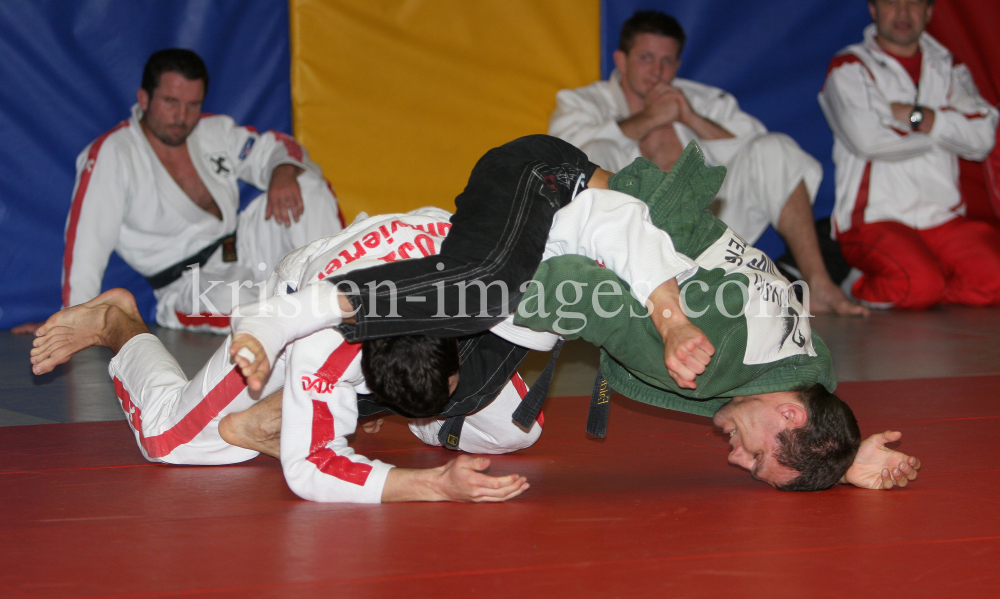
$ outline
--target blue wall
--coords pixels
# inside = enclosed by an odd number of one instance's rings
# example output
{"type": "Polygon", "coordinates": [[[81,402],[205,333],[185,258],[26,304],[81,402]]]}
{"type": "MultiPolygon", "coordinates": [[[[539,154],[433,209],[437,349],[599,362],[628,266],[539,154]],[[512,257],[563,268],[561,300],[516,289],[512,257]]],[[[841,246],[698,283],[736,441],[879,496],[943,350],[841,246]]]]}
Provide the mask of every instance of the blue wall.
{"type": "MultiPolygon", "coordinates": [[[[224,113],[259,128],[291,132],[290,58],[288,8],[286,0],[72,0],[2,0],[0,10],[0,139],[0,252],[0,330],[23,322],[43,320],[59,308],[64,226],[74,184],[76,155],[92,140],[128,116],[135,99],[145,59],[155,50],[170,47],[188,47],[200,53],[210,71],[210,88],[204,108],[207,112],[224,113]]],[[[135,292],[144,315],[153,320],[153,297],[148,284],[115,256],[105,277],[105,287],[124,286],[135,292]]]]}

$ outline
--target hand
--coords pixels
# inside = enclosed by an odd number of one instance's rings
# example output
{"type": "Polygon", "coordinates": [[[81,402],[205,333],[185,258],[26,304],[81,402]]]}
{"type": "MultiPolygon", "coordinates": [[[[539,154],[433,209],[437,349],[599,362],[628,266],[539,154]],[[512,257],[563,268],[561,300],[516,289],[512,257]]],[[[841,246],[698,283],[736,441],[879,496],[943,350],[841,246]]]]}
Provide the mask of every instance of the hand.
{"type": "Polygon", "coordinates": [[[676,114],[675,120],[679,121],[685,124],[689,124],[695,114],[683,91],[678,88],[662,82],[653,88],[652,93],[657,94],[659,102],[669,102],[673,103],[676,114]]]}
{"type": "Polygon", "coordinates": [[[664,361],[670,375],[681,388],[696,389],[695,377],[704,372],[714,353],[714,347],[700,328],[692,324],[684,313],[680,301],[680,291],[676,279],[670,279],[657,287],[649,296],[646,306],[654,326],[664,342],[664,361]]]}
{"type": "Polygon", "coordinates": [[[369,434],[375,434],[379,432],[381,427],[384,423],[384,418],[379,418],[373,421],[369,420],[363,423],[362,422],[362,427],[365,432],[369,434]]]}
{"type": "Polygon", "coordinates": [[[247,384],[251,391],[260,392],[269,375],[271,366],[261,343],[254,337],[245,333],[235,335],[229,351],[230,355],[246,380],[247,384]],[[250,355],[254,356],[251,361],[250,355]]]}
{"type": "Polygon", "coordinates": [[[291,164],[283,164],[278,166],[273,170],[268,190],[267,207],[265,215],[265,221],[274,215],[275,221],[290,227],[293,218],[297,223],[304,209],[300,187],[296,177],[304,170],[291,164]]]}
{"type": "Polygon", "coordinates": [[[704,373],[714,353],[714,348],[705,335],[697,326],[688,322],[671,328],[665,340],[665,364],[670,375],[680,388],[693,389],[697,388],[695,381],[696,376],[704,373]]]}
{"type": "Polygon", "coordinates": [[[689,110],[686,99],[681,92],[667,83],[660,81],[647,93],[641,114],[650,119],[655,126],[659,127],[672,125],[675,121],[679,121],[685,107],[689,110]]]}
{"type": "Polygon", "coordinates": [[[894,486],[904,487],[911,481],[917,478],[921,463],[919,459],[884,447],[888,443],[897,441],[902,437],[902,433],[897,431],[888,431],[874,435],[863,441],[853,463],[841,480],[862,488],[873,489],[890,489],[894,486]]]}
{"type": "Polygon", "coordinates": [[[390,470],[382,495],[382,502],[411,501],[502,502],[518,496],[529,488],[526,478],[515,474],[498,477],[491,476],[483,473],[489,466],[490,462],[488,458],[471,456],[463,454],[443,466],[437,468],[421,470],[397,468],[390,470]]]}

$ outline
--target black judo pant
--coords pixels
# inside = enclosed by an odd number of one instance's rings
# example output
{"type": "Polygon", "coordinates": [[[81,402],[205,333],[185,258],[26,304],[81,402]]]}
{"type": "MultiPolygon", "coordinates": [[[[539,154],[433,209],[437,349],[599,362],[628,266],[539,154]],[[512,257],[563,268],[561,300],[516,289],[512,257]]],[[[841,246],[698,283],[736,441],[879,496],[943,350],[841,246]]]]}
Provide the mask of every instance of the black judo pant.
{"type": "Polygon", "coordinates": [[[337,327],[349,342],[417,333],[440,337],[457,337],[486,331],[514,312],[524,292],[520,286],[531,278],[539,266],[555,212],[569,203],[576,192],[585,187],[596,168],[581,150],[557,138],[542,134],[520,138],[487,152],[474,167],[465,190],[456,198],[456,211],[451,220],[452,226],[437,255],[383,264],[327,279],[349,298],[356,311],[355,323],[337,327]]]}
{"type": "MultiPolygon", "coordinates": [[[[464,418],[492,401],[517,369],[529,350],[487,332],[514,312],[524,292],[521,286],[531,278],[540,264],[555,212],[568,204],[579,190],[583,189],[597,168],[581,150],[555,137],[536,135],[520,138],[487,152],[475,165],[465,190],[457,197],[452,226],[438,255],[384,264],[327,279],[345,293],[356,310],[356,323],[337,327],[349,342],[383,337],[416,334],[444,337],[459,337],[460,369],[459,385],[441,416],[448,418],[438,437],[445,446],[456,450],[464,418]],[[394,284],[394,289],[384,284],[388,280],[394,284]]],[[[358,403],[361,418],[387,408],[365,397],[358,403]]],[[[542,385],[536,391],[544,395],[542,385]]]]}

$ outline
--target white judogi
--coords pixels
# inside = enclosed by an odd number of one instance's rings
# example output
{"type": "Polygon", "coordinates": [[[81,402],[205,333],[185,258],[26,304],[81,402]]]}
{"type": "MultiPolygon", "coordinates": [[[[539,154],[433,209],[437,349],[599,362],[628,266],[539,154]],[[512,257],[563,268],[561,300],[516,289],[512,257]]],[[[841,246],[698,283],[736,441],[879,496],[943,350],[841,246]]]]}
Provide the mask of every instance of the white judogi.
{"type": "MultiPolygon", "coordinates": [[[[252,459],[257,453],[228,445],[219,437],[218,424],[223,416],[250,408],[256,400],[284,387],[282,409],[281,461],[290,488],[302,498],[331,502],[379,502],[390,465],[355,454],[345,439],[356,431],[358,393],[367,393],[360,367],[360,344],[347,344],[335,329],[324,328],[314,333],[288,333],[292,344],[268,355],[273,373],[259,397],[252,397],[228,357],[231,335],[193,380],[188,381],[176,361],[153,335],[139,335],[128,342],[108,365],[119,398],[144,456],[149,460],[180,464],[226,464],[252,459]]],[[[324,279],[331,275],[388,261],[436,254],[451,226],[448,213],[432,207],[402,215],[362,216],[337,236],[317,241],[290,254],[279,264],[265,286],[273,295],[265,305],[285,308],[270,321],[297,320],[290,292],[301,298],[306,291],[333,289],[324,279]]],[[[646,282],[694,273],[694,263],[675,253],[668,235],[651,225],[645,204],[618,192],[589,189],[556,215],[545,256],[567,251],[581,253],[628,274],[638,289],[646,282]],[[631,260],[628,246],[614,232],[627,235],[625,239],[644,248],[631,260]]],[[[503,453],[530,446],[541,433],[539,422],[526,431],[514,424],[511,415],[528,389],[516,374],[492,404],[466,417],[459,448],[474,453],[503,453]]],[[[536,349],[551,349],[557,336],[521,328],[505,322],[493,330],[506,338],[536,349]]],[[[410,429],[428,444],[435,445],[443,419],[411,420],[410,429]]],[[[238,333],[242,323],[255,320],[242,317],[233,322],[238,333]]],[[[308,315],[311,305],[306,301],[299,312],[308,315]]]]}
{"type": "Polygon", "coordinates": [[[78,155],[76,185],[66,227],[66,247],[63,268],[63,305],[70,306],[88,301],[100,293],[102,278],[112,250],[142,275],[151,276],[195,254],[227,234],[237,232],[237,262],[223,263],[221,247],[201,269],[197,286],[190,271],[173,283],[156,291],[158,324],[175,328],[184,327],[178,316],[216,311],[224,315],[232,311],[234,296],[248,300],[255,297],[253,289],[236,292],[227,284],[236,281],[263,281],[277,262],[289,251],[342,229],[336,199],[318,167],[292,137],[272,131],[261,134],[249,127],[240,127],[227,115],[204,115],[186,141],[195,168],[224,216],[221,221],[196,205],[176,183],[155,154],[139,124],[141,109],[135,104],[130,118],[96,140],[78,155]],[[265,221],[266,194],[259,195],[240,215],[238,179],[267,190],[274,166],[290,164],[306,169],[298,178],[305,208],[301,219],[287,228],[273,220],[265,221]],[[213,288],[210,281],[222,281],[213,288]]]}
{"type": "Polygon", "coordinates": [[[929,34],[922,33],[919,42],[922,55],[919,89],[899,62],[884,52],[875,40],[876,28],[872,23],[865,29],[863,42],[843,48],[832,61],[818,101],[835,136],[833,157],[836,168],[836,200],[834,215],[838,231],[847,231],[855,224],[894,221],[916,229],[930,229],[966,213],[958,185],[958,157],[981,162],[993,148],[999,113],[980,96],[967,67],[953,62],[952,54],[929,34]],[[934,126],[928,134],[911,132],[910,123],[895,121],[890,103],[918,104],[935,110],[934,126]]]}
{"type": "MultiPolygon", "coordinates": [[[[692,109],[701,116],[715,122],[733,134],[735,138],[703,141],[689,128],[679,122],[672,125],[683,146],[694,139],[703,150],[708,164],[726,166],[729,171],[717,196],[722,202],[717,216],[743,238],[754,244],[770,224],[776,227],[782,208],[800,181],[804,181],[810,200],[814,201],[822,176],[822,168],[818,161],[804,151],[787,135],[769,132],[759,120],[741,110],[735,98],[721,89],[676,77],[670,84],[684,92],[692,109]]],[[[562,90],[557,95],[557,106],[549,121],[549,134],[562,138],[583,150],[591,161],[610,171],[617,172],[641,156],[639,142],[627,137],[617,123],[631,115],[621,84],[621,75],[616,69],[607,81],[599,81],[582,88],[562,90]]]]}
{"type": "MultiPolygon", "coordinates": [[[[130,340],[108,366],[119,397],[144,456],[151,461],[179,464],[228,464],[252,459],[258,453],[226,444],[218,433],[218,422],[227,414],[248,409],[259,399],[283,388],[281,454],[283,471],[291,489],[305,499],[333,502],[378,502],[391,465],[356,454],[345,439],[355,432],[358,417],[357,393],[368,393],[360,368],[360,344],[347,344],[336,330],[325,329],[293,343],[273,361],[272,373],[260,396],[252,396],[229,358],[230,336],[193,380],[188,381],[177,363],[155,336],[146,333],[130,340]]],[[[337,236],[316,242],[289,255],[268,282],[272,289],[287,284],[303,285],[315,280],[340,258],[344,269],[369,267],[390,255],[415,257],[424,252],[435,253],[450,226],[448,213],[438,209],[422,209],[409,214],[364,219],[337,236]],[[342,261],[341,251],[356,256],[356,243],[366,251],[348,264],[342,261]]],[[[459,449],[477,453],[503,453],[529,446],[538,438],[542,428],[536,423],[528,432],[516,427],[510,417],[527,388],[516,374],[492,405],[466,418],[459,449]]],[[[410,427],[418,437],[434,445],[443,421],[436,419],[411,420],[410,427]]]]}

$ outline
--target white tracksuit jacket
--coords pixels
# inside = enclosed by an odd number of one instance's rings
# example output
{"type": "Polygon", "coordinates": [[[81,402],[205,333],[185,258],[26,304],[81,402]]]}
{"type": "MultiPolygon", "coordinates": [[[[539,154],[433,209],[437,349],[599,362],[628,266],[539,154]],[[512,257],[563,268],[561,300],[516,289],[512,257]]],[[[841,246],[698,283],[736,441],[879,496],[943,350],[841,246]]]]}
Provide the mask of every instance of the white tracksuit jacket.
{"type": "Polygon", "coordinates": [[[819,102],[835,137],[833,157],[836,168],[835,230],[846,231],[855,224],[894,220],[917,229],[928,229],[942,224],[965,212],[958,186],[958,157],[982,161],[993,148],[999,113],[980,96],[967,67],[955,64],[949,51],[925,32],[919,41],[923,57],[918,88],[898,61],[884,52],[875,40],[876,28],[872,23],[865,29],[863,42],[846,47],[832,59],[819,102]],[[935,122],[929,134],[911,132],[910,123],[894,120],[890,103],[918,104],[935,110],[935,122]]]}

